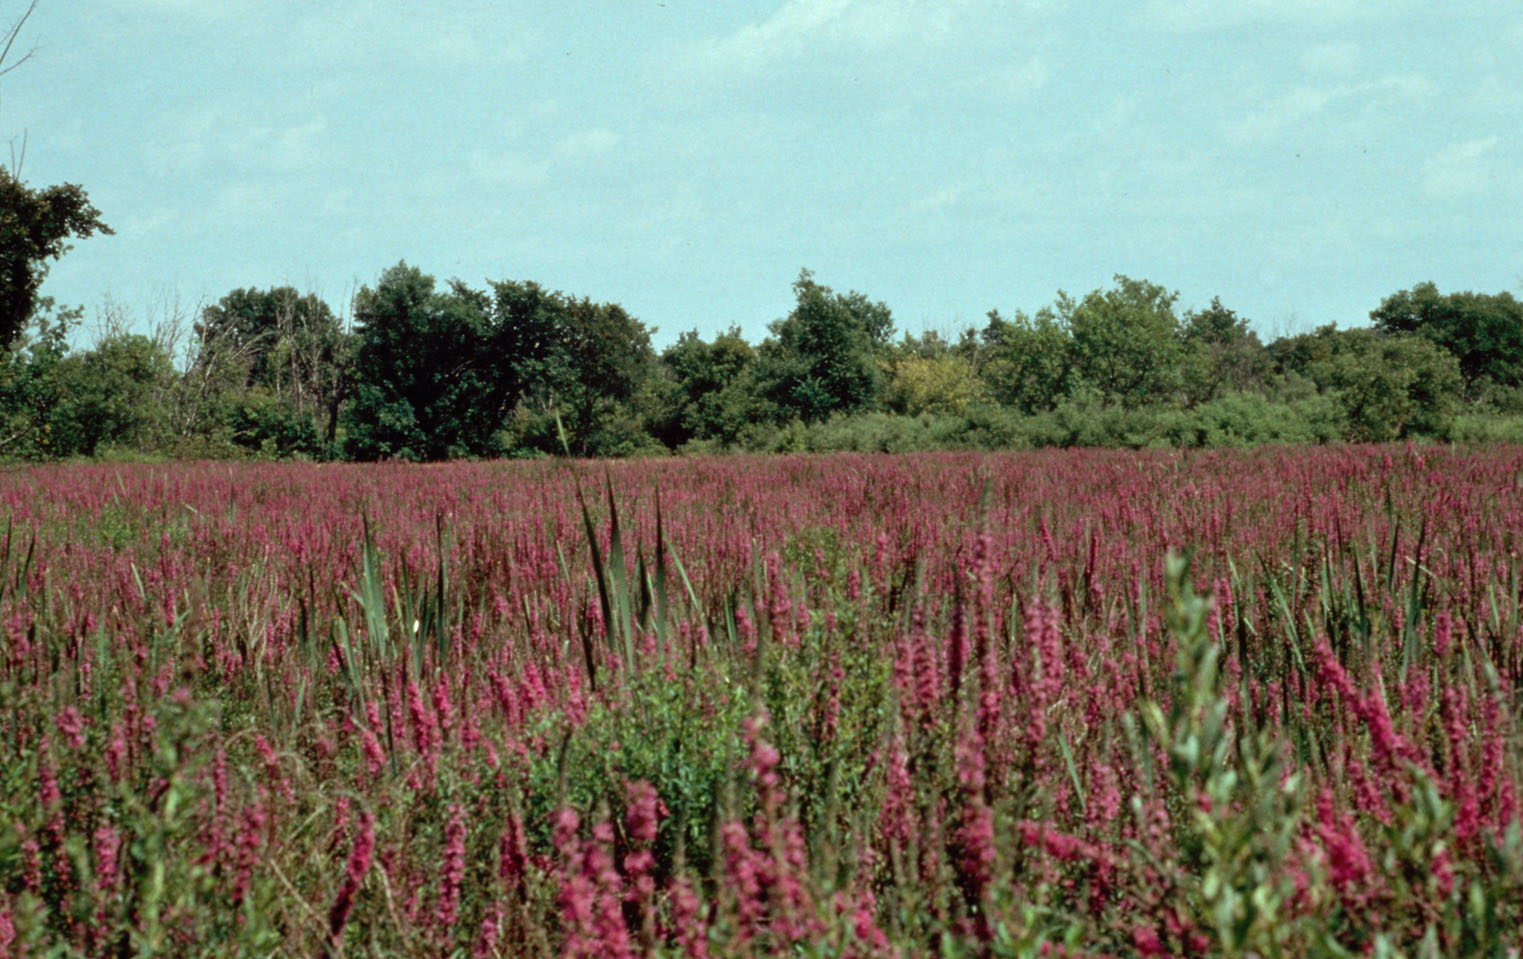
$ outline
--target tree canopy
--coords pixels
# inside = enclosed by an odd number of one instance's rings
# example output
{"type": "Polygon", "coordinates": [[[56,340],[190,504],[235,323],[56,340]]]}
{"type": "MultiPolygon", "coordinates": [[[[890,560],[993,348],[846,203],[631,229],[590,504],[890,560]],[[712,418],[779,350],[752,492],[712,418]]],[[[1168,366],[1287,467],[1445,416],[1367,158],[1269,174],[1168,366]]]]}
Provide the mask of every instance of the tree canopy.
{"type": "Polygon", "coordinates": [[[1433,283],[1425,282],[1387,297],[1369,316],[1377,328],[1392,333],[1415,333],[1455,355],[1467,387],[1473,394],[1483,381],[1509,388],[1523,387],[1523,304],[1506,291],[1494,295],[1460,292],[1441,295],[1433,283]]]}
{"type": "Polygon", "coordinates": [[[772,336],[760,346],[758,375],[764,395],[774,403],[782,416],[797,416],[805,422],[816,422],[835,413],[848,413],[868,409],[882,396],[886,376],[881,362],[894,328],[889,307],[855,291],[841,295],[816,282],[811,271],[803,270],[793,286],[797,304],[787,317],[770,325],[772,336]]]}
{"type": "Polygon", "coordinates": [[[0,347],[10,346],[26,326],[39,302],[39,290],[51,263],[67,252],[70,238],[87,238],[97,233],[111,234],[82,187],[67,183],[38,190],[29,189],[8,170],[0,167],[0,347]]]}
{"type": "Polygon", "coordinates": [[[491,284],[490,294],[453,280],[446,291],[435,291],[433,278],[403,263],[385,272],[375,288],[364,287],[354,301],[357,336],[348,437],[350,454],[363,459],[390,457],[427,460],[501,454],[510,445],[526,445],[550,452],[564,435],[572,450],[584,455],[604,454],[620,447],[618,433],[630,431],[628,405],[655,362],[647,328],[619,306],[570,297],[529,282],[505,281],[491,284]]]}

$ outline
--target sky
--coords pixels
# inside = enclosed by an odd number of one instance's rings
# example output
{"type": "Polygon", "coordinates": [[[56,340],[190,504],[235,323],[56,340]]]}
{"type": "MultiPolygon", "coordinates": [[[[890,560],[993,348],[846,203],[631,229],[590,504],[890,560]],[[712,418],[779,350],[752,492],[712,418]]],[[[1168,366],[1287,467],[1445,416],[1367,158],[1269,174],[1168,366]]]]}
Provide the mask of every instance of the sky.
{"type": "MultiPolygon", "coordinates": [[[[34,56],[0,80],[0,129],[30,186],[79,182],[116,234],[84,240],[53,266],[43,293],[145,326],[194,312],[237,288],[288,285],[320,294],[344,315],[354,291],[402,259],[443,281],[531,280],[582,298],[619,303],[654,330],[658,348],[690,328],[707,337],[735,325],[755,343],[790,309],[801,268],[822,284],[888,303],[900,332],[958,332],[994,310],[1035,312],[1064,291],[1079,296],[1125,274],[1178,290],[1181,312],[1220,299],[1268,338],[1331,324],[1362,325],[1384,296],[1429,280],[1443,292],[1523,290],[1523,8],[1513,0],[1136,0],[821,0],[503,3],[486,0],[41,0],[17,44],[34,56]]],[[[20,15],[23,0],[0,0],[0,22],[20,15]]]]}

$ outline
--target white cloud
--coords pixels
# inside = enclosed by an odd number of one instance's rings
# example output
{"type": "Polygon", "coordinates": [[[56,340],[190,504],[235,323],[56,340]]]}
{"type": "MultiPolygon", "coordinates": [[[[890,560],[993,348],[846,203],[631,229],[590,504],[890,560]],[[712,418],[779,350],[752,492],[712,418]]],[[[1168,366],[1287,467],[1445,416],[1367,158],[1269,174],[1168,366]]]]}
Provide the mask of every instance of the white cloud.
{"type": "Polygon", "coordinates": [[[673,247],[692,232],[693,228],[711,219],[711,214],[697,186],[690,181],[675,183],[671,189],[655,194],[649,204],[642,204],[628,222],[629,231],[636,236],[659,237],[667,247],[673,247]]]}
{"type": "Polygon", "coordinates": [[[1356,71],[1360,60],[1360,48],[1358,44],[1347,42],[1317,44],[1306,50],[1302,57],[1302,65],[1306,70],[1316,73],[1342,75],[1350,75],[1356,71]]]}
{"type": "Polygon", "coordinates": [[[1325,111],[1329,106],[1343,101],[1385,97],[1401,100],[1417,99],[1429,92],[1429,84],[1422,77],[1404,76],[1387,76],[1380,80],[1327,86],[1299,85],[1280,95],[1228,127],[1228,137],[1240,143],[1257,143],[1267,141],[1325,111]]]}
{"type": "Polygon", "coordinates": [[[114,5],[129,12],[152,13],[206,20],[241,14],[253,9],[249,0],[115,0],[114,5]]]}
{"type": "Polygon", "coordinates": [[[1427,160],[1423,168],[1423,187],[1429,195],[1438,198],[1452,198],[1483,193],[1493,180],[1493,166],[1490,155],[1499,143],[1499,137],[1493,136],[1468,140],[1449,145],[1427,160]]]}
{"type": "Polygon", "coordinates": [[[122,235],[130,237],[140,237],[153,232],[175,221],[178,217],[178,211],[172,208],[158,208],[145,215],[132,216],[119,226],[118,232],[122,235]]]}
{"type": "MultiPolygon", "coordinates": [[[[535,39],[533,34],[504,17],[498,7],[466,2],[447,6],[424,14],[402,15],[390,0],[343,0],[312,6],[313,12],[295,20],[289,29],[294,43],[325,59],[346,56],[372,61],[389,59],[425,62],[435,68],[491,62],[524,60],[535,39]]],[[[164,0],[168,2],[195,2],[191,0],[164,0]]]]}
{"type": "Polygon", "coordinates": [[[223,116],[219,110],[204,108],[191,111],[182,115],[164,117],[162,129],[156,134],[147,137],[143,149],[144,164],[154,175],[165,177],[182,177],[203,171],[213,159],[212,145],[223,116]]]}
{"type": "Polygon", "coordinates": [[[147,159],[149,168],[161,176],[176,176],[199,172],[207,166],[209,152],[204,142],[198,139],[180,139],[170,142],[160,144],[150,150],[147,159]]]}
{"type": "Polygon", "coordinates": [[[919,42],[950,32],[969,0],[798,0],[788,0],[769,17],[721,37],[712,38],[699,45],[693,56],[694,66],[713,70],[755,72],[781,60],[787,60],[818,49],[876,49],[909,41],[919,42]]]}
{"type": "Polygon", "coordinates": [[[558,142],[555,149],[559,156],[569,159],[578,159],[599,156],[612,151],[621,140],[617,134],[604,128],[595,128],[577,132],[558,142]]]}
{"type": "Polygon", "coordinates": [[[1146,8],[1146,17],[1156,25],[1169,30],[1190,31],[1238,27],[1264,22],[1295,22],[1316,23],[1339,22],[1368,16],[1389,14],[1395,8],[1406,4],[1406,0],[1154,0],[1146,8]]]}
{"type": "Polygon", "coordinates": [[[468,169],[479,179],[490,185],[522,188],[542,186],[549,179],[549,165],[547,161],[528,156],[518,151],[494,151],[476,150],[471,153],[467,162],[468,169]]]}
{"type": "Polygon", "coordinates": [[[987,84],[989,90],[999,96],[1011,99],[1022,99],[1039,91],[1046,86],[1050,76],[1050,72],[1043,59],[1035,57],[1023,63],[1006,65],[992,72],[987,84]]]}
{"type": "Polygon", "coordinates": [[[1283,129],[1320,112],[1335,99],[1349,94],[1349,88],[1319,88],[1308,86],[1299,86],[1277,97],[1261,109],[1250,114],[1231,129],[1232,136],[1239,141],[1260,141],[1270,139],[1283,129]]]}
{"type": "Polygon", "coordinates": [[[321,149],[322,139],[328,128],[326,117],[318,116],[305,122],[273,132],[269,139],[266,161],[278,170],[291,171],[312,165],[321,149]]]}
{"type": "Polygon", "coordinates": [[[1509,113],[1523,108],[1523,87],[1505,81],[1495,76],[1489,76],[1477,84],[1468,94],[1466,98],[1471,105],[1480,110],[1492,113],[1505,112],[1509,113]]]}
{"type": "Polygon", "coordinates": [[[321,113],[299,120],[278,116],[245,115],[224,109],[206,107],[167,121],[165,130],[148,139],[144,152],[144,164],[157,176],[181,179],[215,170],[237,169],[246,172],[290,174],[320,166],[328,154],[329,123],[321,113]]]}
{"type": "Polygon", "coordinates": [[[921,196],[908,205],[906,212],[912,214],[941,214],[959,206],[973,188],[971,183],[959,182],[946,185],[921,196]]]}
{"type": "Polygon", "coordinates": [[[219,192],[216,204],[220,219],[233,222],[246,221],[260,222],[270,215],[277,199],[275,192],[267,184],[246,182],[226,186],[219,192]]]}

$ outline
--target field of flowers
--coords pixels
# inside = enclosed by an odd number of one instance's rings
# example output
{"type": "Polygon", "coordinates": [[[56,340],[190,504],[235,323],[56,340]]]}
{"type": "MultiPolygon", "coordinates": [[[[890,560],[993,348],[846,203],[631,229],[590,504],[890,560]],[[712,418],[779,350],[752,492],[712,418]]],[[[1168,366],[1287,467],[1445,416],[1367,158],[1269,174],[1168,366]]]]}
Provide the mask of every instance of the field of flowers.
{"type": "Polygon", "coordinates": [[[0,956],[126,956],[1516,956],[1523,937],[1523,775],[1518,686],[1523,677],[1523,450],[1378,447],[1207,453],[1082,452],[415,465],[86,465],[8,469],[0,481],[0,956]]]}

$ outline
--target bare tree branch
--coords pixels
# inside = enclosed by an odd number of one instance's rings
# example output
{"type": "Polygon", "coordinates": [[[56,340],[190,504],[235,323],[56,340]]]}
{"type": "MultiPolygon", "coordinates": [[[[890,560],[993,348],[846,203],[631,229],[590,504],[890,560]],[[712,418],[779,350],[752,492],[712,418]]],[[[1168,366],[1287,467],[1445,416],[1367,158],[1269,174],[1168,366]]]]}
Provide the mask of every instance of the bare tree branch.
{"type": "Polygon", "coordinates": [[[0,48],[0,76],[3,76],[29,60],[35,52],[35,47],[24,54],[17,60],[9,65],[5,63],[24,25],[35,10],[39,0],[33,0],[28,7],[3,36],[4,40],[3,48],[0,48]]]}

